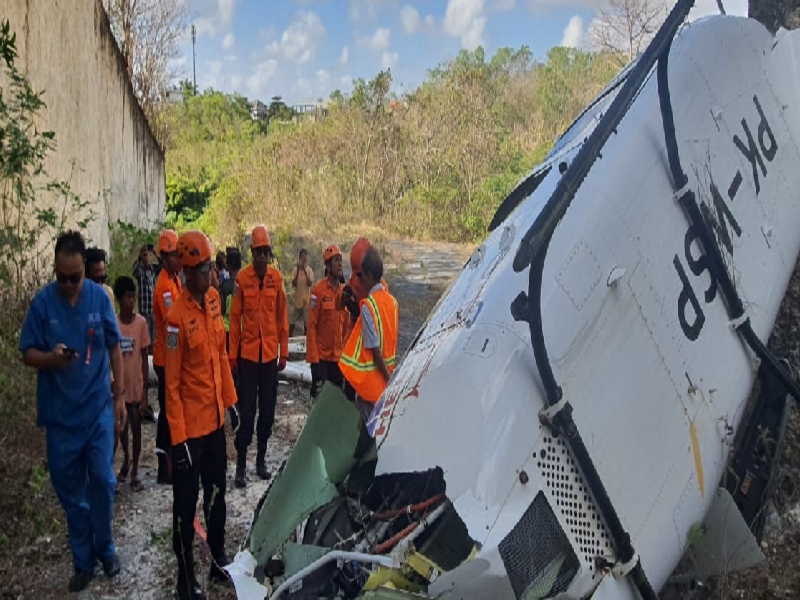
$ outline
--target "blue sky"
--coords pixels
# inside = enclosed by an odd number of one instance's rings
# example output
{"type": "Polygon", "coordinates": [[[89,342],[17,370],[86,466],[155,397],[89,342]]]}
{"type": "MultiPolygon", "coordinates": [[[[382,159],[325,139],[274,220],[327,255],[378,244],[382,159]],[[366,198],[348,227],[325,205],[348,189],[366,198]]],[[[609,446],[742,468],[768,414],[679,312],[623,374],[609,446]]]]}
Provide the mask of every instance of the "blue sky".
{"type": "MultiPolygon", "coordinates": [[[[291,104],[327,98],[335,88],[348,93],[355,78],[370,79],[383,68],[391,67],[396,92],[414,89],[424,80],[427,70],[455,56],[462,48],[473,49],[481,44],[490,57],[498,47],[528,45],[536,58],[544,59],[549,48],[559,45],[586,47],[587,32],[603,0],[188,0],[190,18],[197,28],[197,81],[199,89],[213,88],[267,101],[272,95],[280,95],[291,104]]],[[[191,44],[186,37],[177,66],[182,76],[192,79],[191,44]]],[[[716,12],[715,0],[699,0],[703,5],[694,11],[696,16],[716,12]]],[[[725,0],[729,12],[742,12],[747,0],[725,0]]]]}

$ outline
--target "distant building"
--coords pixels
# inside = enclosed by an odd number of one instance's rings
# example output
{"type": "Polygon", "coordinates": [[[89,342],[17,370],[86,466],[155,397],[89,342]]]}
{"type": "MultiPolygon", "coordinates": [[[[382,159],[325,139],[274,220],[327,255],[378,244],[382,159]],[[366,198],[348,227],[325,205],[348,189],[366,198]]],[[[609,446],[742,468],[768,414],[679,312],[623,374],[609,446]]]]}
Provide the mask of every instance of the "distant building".
{"type": "Polygon", "coordinates": [[[255,121],[268,121],[268,106],[258,100],[254,100],[250,105],[250,109],[251,119],[255,121]]]}
{"type": "Polygon", "coordinates": [[[176,88],[172,89],[168,89],[166,93],[167,101],[171,104],[177,104],[183,102],[184,98],[184,94],[182,88],[176,88]]]}
{"type": "Polygon", "coordinates": [[[297,116],[296,117],[298,121],[304,119],[309,119],[316,122],[322,121],[327,117],[329,109],[329,101],[306,102],[297,104],[292,107],[297,116]]]}

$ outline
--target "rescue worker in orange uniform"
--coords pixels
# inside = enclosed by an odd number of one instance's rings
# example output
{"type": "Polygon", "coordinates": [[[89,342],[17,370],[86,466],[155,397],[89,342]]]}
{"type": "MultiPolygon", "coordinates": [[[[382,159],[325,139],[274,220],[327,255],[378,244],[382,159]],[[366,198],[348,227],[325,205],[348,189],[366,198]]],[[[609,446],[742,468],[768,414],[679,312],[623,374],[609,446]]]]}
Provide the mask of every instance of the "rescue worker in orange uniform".
{"type": "Polygon", "coordinates": [[[282,276],[279,270],[269,266],[272,256],[270,237],[265,227],[257,225],[252,232],[251,243],[253,263],[240,271],[234,289],[230,312],[230,337],[229,352],[232,370],[238,370],[239,386],[239,414],[241,422],[236,436],[237,464],[234,484],[241,489],[246,486],[246,455],[253,436],[256,413],[258,408],[256,471],[259,477],[265,480],[271,477],[265,462],[267,443],[273,426],[278,386],[278,372],[285,368],[288,355],[288,331],[287,298],[282,276]]]}
{"type": "Polygon", "coordinates": [[[164,230],[159,238],[157,248],[161,261],[161,271],[156,282],[153,295],[153,307],[155,338],[153,353],[153,363],[158,382],[158,394],[159,414],[157,423],[156,448],[158,463],[157,484],[171,484],[169,454],[171,447],[169,429],[165,406],[165,379],[167,314],[181,293],[182,288],[179,276],[180,268],[177,257],[178,234],[171,230],[164,230]]]}
{"type": "Polygon", "coordinates": [[[338,364],[344,344],[343,335],[348,314],[341,304],[342,285],[344,281],[342,253],[336,244],[326,247],[323,253],[326,277],[317,282],[311,292],[306,351],[306,358],[311,367],[312,377],[311,396],[315,399],[325,381],[330,381],[334,384],[341,387],[343,383],[343,377],[338,364]]]}
{"type": "MultiPolygon", "coordinates": [[[[371,242],[366,237],[359,237],[355,242],[350,252],[351,275],[348,282],[345,286],[340,297],[339,306],[347,309],[349,316],[345,323],[344,340],[348,340],[360,313],[360,302],[368,296],[369,289],[364,287],[359,278],[361,267],[362,258],[367,250],[372,247],[371,242]]],[[[388,285],[382,277],[380,281],[388,292],[388,285]]]]}
{"type": "Polygon", "coordinates": [[[349,385],[355,390],[355,403],[367,423],[374,407],[385,389],[395,366],[399,316],[397,300],[382,285],[383,263],[377,250],[371,246],[365,253],[361,262],[361,268],[358,276],[363,287],[369,291],[367,297],[360,302],[360,315],[342,353],[339,364],[342,372],[349,385]]]}
{"type": "Polygon", "coordinates": [[[224,427],[225,409],[234,405],[237,399],[226,350],[226,338],[219,294],[210,285],[212,249],[208,238],[200,231],[189,231],[180,236],[177,246],[177,257],[186,279],[186,288],[173,304],[168,316],[166,347],[166,408],[172,444],[173,484],[173,548],[178,562],[177,598],[199,600],[205,596],[195,577],[193,556],[194,524],[200,481],[203,487],[203,508],[212,563],[208,579],[225,584],[230,581],[221,567],[228,564],[224,546],[226,511],[225,499],[227,460],[224,427]]]}

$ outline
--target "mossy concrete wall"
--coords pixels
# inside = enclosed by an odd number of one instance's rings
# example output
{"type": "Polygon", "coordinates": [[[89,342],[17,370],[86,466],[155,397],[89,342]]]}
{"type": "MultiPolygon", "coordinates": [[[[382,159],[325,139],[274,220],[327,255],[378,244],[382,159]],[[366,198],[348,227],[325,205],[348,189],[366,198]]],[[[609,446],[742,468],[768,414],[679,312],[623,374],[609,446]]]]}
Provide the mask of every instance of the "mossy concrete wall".
{"type": "Polygon", "coordinates": [[[47,159],[46,168],[50,177],[69,181],[73,191],[85,200],[90,200],[96,216],[85,234],[97,245],[109,249],[108,224],[121,220],[143,227],[151,227],[163,219],[165,200],[165,176],[164,155],[135,97],[122,56],[115,42],[101,0],[0,0],[0,18],[7,18],[14,33],[19,56],[16,64],[27,76],[35,90],[43,90],[46,109],[42,110],[38,124],[42,129],[55,131],[57,148],[47,159]]]}

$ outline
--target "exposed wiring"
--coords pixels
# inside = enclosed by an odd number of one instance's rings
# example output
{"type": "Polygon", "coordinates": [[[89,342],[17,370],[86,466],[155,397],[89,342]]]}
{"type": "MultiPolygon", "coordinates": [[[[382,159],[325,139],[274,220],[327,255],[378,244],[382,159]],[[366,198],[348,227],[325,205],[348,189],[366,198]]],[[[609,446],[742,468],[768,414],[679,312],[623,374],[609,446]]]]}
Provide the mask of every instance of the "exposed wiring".
{"type": "Polygon", "coordinates": [[[332,551],[312,563],[284,581],[274,592],[270,599],[274,600],[278,598],[297,583],[307,576],[330,562],[341,560],[363,563],[377,564],[388,568],[392,568],[396,566],[391,558],[384,556],[379,556],[355,552],[336,551],[332,551]]]}
{"type": "Polygon", "coordinates": [[[404,507],[398,509],[372,514],[372,520],[389,520],[404,515],[424,511],[445,499],[445,494],[439,494],[423,502],[415,504],[410,504],[404,507]]]}

